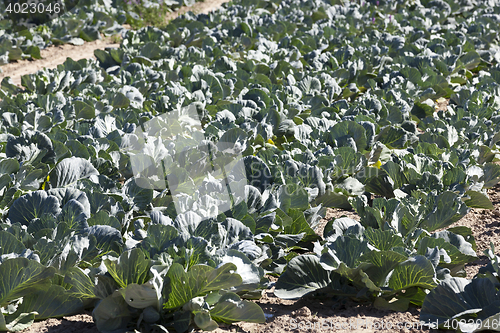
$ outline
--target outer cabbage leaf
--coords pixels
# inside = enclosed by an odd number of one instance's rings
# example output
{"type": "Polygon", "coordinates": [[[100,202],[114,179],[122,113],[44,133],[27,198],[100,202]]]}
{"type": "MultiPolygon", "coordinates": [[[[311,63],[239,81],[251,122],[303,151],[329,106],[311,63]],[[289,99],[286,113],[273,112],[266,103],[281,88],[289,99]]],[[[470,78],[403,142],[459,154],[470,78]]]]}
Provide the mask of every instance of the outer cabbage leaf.
{"type": "Polygon", "coordinates": [[[23,250],[24,252],[25,248],[24,244],[20,241],[12,234],[6,231],[0,231],[0,256],[4,255],[5,254],[13,253],[20,254],[23,250]]]}
{"type": "Polygon", "coordinates": [[[46,267],[35,261],[24,258],[16,258],[12,259],[7,259],[0,264],[0,275],[2,278],[3,283],[0,287],[0,306],[6,306],[9,302],[21,297],[28,295],[36,291],[44,289],[50,284],[50,278],[54,277],[55,269],[52,267],[46,267]]]}
{"type": "MultiPolygon", "coordinates": [[[[488,278],[478,278],[471,280],[454,277],[443,281],[427,295],[424,301],[419,319],[427,323],[433,323],[437,322],[442,329],[447,320],[457,320],[458,322],[462,319],[473,319],[474,322],[481,320],[483,323],[483,329],[488,329],[486,321],[489,318],[500,313],[500,295],[491,291],[496,289],[494,285],[488,278]]],[[[460,329],[464,332],[472,332],[480,328],[479,325],[467,325],[461,324],[460,329]]],[[[492,319],[489,329],[494,328],[492,319]]]]}
{"type": "Polygon", "coordinates": [[[37,319],[42,319],[62,317],[67,315],[71,315],[79,312],[84,309],[84,305],[83,300],[77,297],[69,291],[65,290],[62,286],[56,285],[52,285],[48,288],[39,290],[23,297],[23,301],[16,311],[17,314],[28,313],[35,310],[38,314],[34,317],[37,319]]]}
{"type": "Polygon", "coordinates": [[[283,299],[296,299],[321,288],[327,287],[331,281],[330,278],[330,273],[321,266],[319,258],[314,255],[301,255],[294,258],[289,262],[286,270],[279,278],[275,286],[275,295],[283,299]]]}
{"type": "Polygon", "coordinates": [[[447,191],[437,196],[435,199],[434,207],[430,214],[424,219],[420,225],[420,227],[424,228],[429,231],[433,231],[442,228],[446,227],[462,218],[469,210],[467,206],[460,199],[457,194],[447,191]]]}
{"type": "Polygon", "coordinates": [[[92,312],[92,316],[99,332],[106,333],[110,333],[124,330],[131,319],[131,316],[127,304],[118,290],[116,292],[99,302],[92,312]]]}
{"type": "Polygon", "coordinates": [[[418,255],[410,258],[404,262],[400,263],[395,269],[388,282],[389,287],[396,291],[406,290],[412,287],[418,287],[428,289],[432,289],[437,285],[435,281],[435,273],[434,268],[431,262],[423,256],[418,255]]]}
{"type": "Polygon", "coordinates": [[[61,212],[60,203],[57,197],[48,194],[44,191],[35,191],[24,195],[16,200],[14,202],[9,211],[8,217],[12,224],[18,222],[23,225],[27,225],[34,219],[43,217],[50,214],[56,216],[61,212]]]}

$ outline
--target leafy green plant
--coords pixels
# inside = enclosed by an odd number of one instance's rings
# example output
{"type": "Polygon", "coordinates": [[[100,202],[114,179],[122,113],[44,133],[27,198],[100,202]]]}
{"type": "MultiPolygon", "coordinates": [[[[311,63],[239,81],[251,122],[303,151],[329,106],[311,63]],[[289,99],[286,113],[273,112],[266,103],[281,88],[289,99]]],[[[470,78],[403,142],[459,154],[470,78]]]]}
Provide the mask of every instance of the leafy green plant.
{"type": "MultiPolygon", "coordinates": [[[[156,2],[152,1],[132,0],[127,0],[125,3],[127,7],[137,14],[139,19],[131,21],[132,28],[135,29],[150,25],[160,28],[164,27],[168,23],[167,20],[168,14],[172,13],[172,10],[181,5],[183,5],[183,2],[179,3],[179,1],[166,1],[160,0],[156,2]]],[[[189,2],[185,5],[191,5],[195,2],[189,2]]]]}
{"type": "Polygon", "coordinates": [[[106,259],[105,264],[114,280],[120,288],[99,302],[92,313],[97,326],[101,332],[111,332],[125,328],[130,321],[134,319],[148,327],[161,326],[165,328],[173,328],[179,332],[185,332],[192,326],[205,330],[212,330],[218,327],[217,322],[230,323],[239,321],[264,322],[265,318],[261,308],[255,303],[241,299],[238,295],[228,290],[241,284],[243,279],[235,272],[237,268],[234,264],[227,263],[217,268],[198,264],[190,267],[186,272],[183,266],[178,263],[173,263],[169,268],[162,267],[161,271],[151,269],[151,260],[147,259],[139,248],[129,252],[123,253],[117,261],[106,259]]]}
{"type": "Polygon", "coordinates": [[[420,317],[421,321],[434,324],[435,326],[446,329],[456,329],[461,332],[475,332],[487,330],[495,331],[499,331],[498,323],[500,312],[500,301],[498,298],[498,294],[492,291],[498,291],[499,279],[499,268],[498,270],[499,257],[495,255],[493,243],[490,248],[483,253],[490,258],[490,262],[487,267],[481,268],[478,274],[471,280],[460,278],[448,278],[443,281],[427,295],[424,301],[420,317]],[[447,299],[446,308],[440,305],[441,303],[436,301],[437,298],[442,299],[447,299]]]}

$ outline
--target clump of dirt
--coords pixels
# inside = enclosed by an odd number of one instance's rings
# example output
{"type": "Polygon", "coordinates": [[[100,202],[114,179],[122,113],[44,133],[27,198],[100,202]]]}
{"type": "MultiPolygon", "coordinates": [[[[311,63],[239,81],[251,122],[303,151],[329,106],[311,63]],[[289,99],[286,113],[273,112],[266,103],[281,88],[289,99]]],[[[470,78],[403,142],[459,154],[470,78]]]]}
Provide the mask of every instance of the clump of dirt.
{"type": "MultiPolygon", "coordinates": [[[[301,330],[309,332],[318,332],[326,330],[334,330],[338,332],[362,332],[369,333],[383,330],[387,332],[414,332],[420,330],[439,332],[419,325],[420,308],[412,307],[406,312],[381,311],[368,304],[360,304],[349,300],[304,298],[299,300],[283,300],[276,297],[273,288],[264,291],[261,299],[256,302],[264,309],[267,320],[265,324],[239,323],[231,325],[223,325],[215,331],[216,333],[237,332],[261,332],[280,333],[284,331],[301,330]]],[[[490,247],[492,241],[496,250],[500,249],[500,186],[497,186],[487,192],[494,205],[494,210],[473,209],[467,215],[452,226],[467,226],[471,229],[476,240],[478,259],[466,265],[467,278],[471,279],[488,261],[482,252],[490,247]]],[[[53,68],[62,63],[69,57],[75,60],[94,57],[93,50],[119,46],[107,39],[84,44],[84,46],[63,45],[42,50],[42,60],[17,62],[2,66],[3,73],[0,73],[0,82],[4,77],[11,76],[15,84],[20,85],[22,75],[33,73],[44,67],[53,68]]],[[[99,333],[89,313],[82,314],[37,322],[29,328],[22,333],[69,333],[73,332],[84,333],[99,333]]],[[[192,7],[184,7],[173,13],[169,19],[173,19],[186,12],[207,13],[228,0],[206,0],[197,3],[192,7]]],[[[319,235],[329,220],[345,216],[359,221],[359,217],[355,212],[329,208],[318,229],[319,235]]],[[[437,102],[437,110],[446,110],[448,100],[437,102]]],[[[275,282],[277,278],[269,277],[275,282]]]]}

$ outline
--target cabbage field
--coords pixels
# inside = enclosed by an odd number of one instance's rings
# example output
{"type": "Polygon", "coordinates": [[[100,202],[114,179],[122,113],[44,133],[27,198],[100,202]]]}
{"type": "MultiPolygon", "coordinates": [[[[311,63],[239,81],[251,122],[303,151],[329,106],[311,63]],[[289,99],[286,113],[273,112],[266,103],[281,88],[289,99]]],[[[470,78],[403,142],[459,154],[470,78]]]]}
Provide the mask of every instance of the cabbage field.
{"type": "Polygon", "coordinates": [[[0,63],[38,57],[41,48],[60,43],[82,43],[105,34],[122,33],[121,47],[94,51],[97,59],[67,60],[55,69],[46,69],[21,77],[22,88],[4,77],[0,91],[0,331],[20,331],[41,320],[90,311],[99,332],[186,332],[191,329],[214,330],[220,325],[238,322],[265,323],[267,316],[258,303],[264,292],[274,286],[274,295],[282,299],[344,299],[398,312],[420,307],[420,321],[430,329],[455,329],[461,332],[500,331],[500,257],[493,245],[484,254],[489,260],[473,279],[467,279],[464,267],[480,257],[471,228],[451,225],[463,218],[472,208],[494,209],[486,191],[500,182],[500,0],[390,0],[368,1],[328,0],[236,0],[209,14],[187,13],[163,27],[124,28],[122,24],[138,25],[139,15],[118,0],[85,0],[86,7],[79,7],[50,22],[26,30],[15,28],[7,15],[0,22],[0,63]],[[356,211],[359,221],[347,217],[335,218],[322,225],[328,207],[356,211]]]}
{"type": "Polygon", "coordinates": [[[69,44],[78,45],[100,39],[104,36],[112,36],[126,32],[123,24],[135,27],[147,25],[153,16],[162,17],[165,13],[173,11],[183,5],[193,5],[196,0],[100,0],[1,0],[0,5],[0,66],[10,62],[25,59],[41,59],[41,50],[53,45],[69,44]]]}

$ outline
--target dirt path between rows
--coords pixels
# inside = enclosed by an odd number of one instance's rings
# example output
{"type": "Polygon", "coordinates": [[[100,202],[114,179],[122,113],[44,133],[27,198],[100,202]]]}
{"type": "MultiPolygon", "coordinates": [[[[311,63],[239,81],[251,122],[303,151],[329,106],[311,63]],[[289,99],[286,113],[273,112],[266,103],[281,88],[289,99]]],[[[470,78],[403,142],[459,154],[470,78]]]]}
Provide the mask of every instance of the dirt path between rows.
{"type": "Polygon", "coordinates": [[[104,49],[107,47],[119,47],[119,44],[111,42],[110,38],[86,43],[80,46],[65,44],[57,46],[52,46],[48,48],[41,50],[42,59],[36,60],[23,60],[7,64],[1,67],[0,68],[3,72],[0,75],[0,82],[5,77],[11,77],[15,85],[21,87],[21,76],[34,73],[43,68],[47,68],[52,69],[63,63],[69,57],[76,61],[83,59],[94,58],[94,50],[99,49],[104,49]]]}
{"type": "MultiPolygon", "coordinates": [[[[15,85],[21,87],[21,77],[24,75],[34,73],[43,68],[55,68],[60,64],[64,63],[68,57],[76,61],[82,59],[95,58],[94,54],[94,50],[99,49],[104,49],[108,47],[119,47],[119,43],[113,42],[111,38],[104,38],[104,39],[86,43],[81,46],[66,44],[56,46],[52,46],[41,51],[42,59],[36,60],[24,60],[10,63],[0,67],[0,82],[6,77],[11,77],[15,85]]],[[[184,6],[173,12],[167,16],[167,20],[171,20],[189,11],[191,11],[196,14],[202,13],[207,14],[230,0],[206,0],[203,2],[198,2],[191,6],[184,6]]]]}

